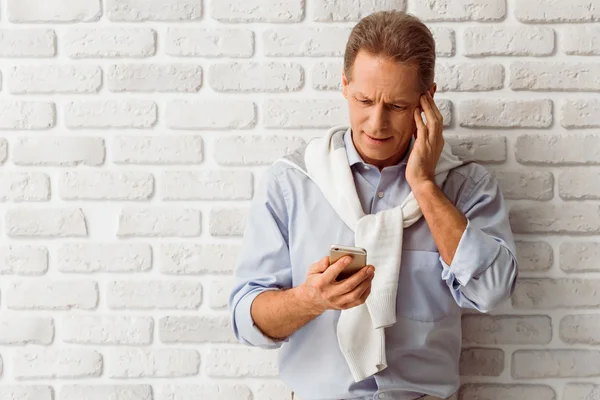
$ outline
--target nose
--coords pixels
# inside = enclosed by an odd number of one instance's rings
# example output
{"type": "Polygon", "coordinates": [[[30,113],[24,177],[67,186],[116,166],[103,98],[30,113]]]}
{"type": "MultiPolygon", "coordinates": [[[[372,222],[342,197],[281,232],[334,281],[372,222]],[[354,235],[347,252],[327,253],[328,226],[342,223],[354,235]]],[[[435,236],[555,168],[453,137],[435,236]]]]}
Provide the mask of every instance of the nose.
{"type": "Polygon", "coordinates": [[[371,113],[369,117],[369,122],[370,134],[375,135],[380,132],[384,131],[387,127],[387,113],[383,105],[377,105],[371,108],[371,113]]]}

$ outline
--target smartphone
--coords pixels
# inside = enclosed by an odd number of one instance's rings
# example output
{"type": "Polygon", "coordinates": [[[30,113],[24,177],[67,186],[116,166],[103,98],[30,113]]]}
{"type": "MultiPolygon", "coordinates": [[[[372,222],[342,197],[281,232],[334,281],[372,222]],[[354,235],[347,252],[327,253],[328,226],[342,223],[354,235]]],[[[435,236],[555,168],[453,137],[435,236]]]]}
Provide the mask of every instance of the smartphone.
{"type": "Polygon", "coordinates": [[[338,245],[333,244],[330,248],[330,264],[334,263],[344,256],[349,255],[352,257],[352,263],[348,266],[338,275],[337,280],[342,280],[349,277],[359,270],[367,265],[367,251],[363,248],[350,246],[338,245]]]}

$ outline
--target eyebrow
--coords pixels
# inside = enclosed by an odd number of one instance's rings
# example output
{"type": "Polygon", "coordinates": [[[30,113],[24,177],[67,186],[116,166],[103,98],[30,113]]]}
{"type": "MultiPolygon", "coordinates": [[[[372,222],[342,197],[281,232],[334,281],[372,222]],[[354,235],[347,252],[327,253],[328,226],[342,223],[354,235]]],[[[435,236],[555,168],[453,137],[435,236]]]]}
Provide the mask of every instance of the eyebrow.
{"type": "MultiPolygon", "coordinates": [[[[408,100],[400,98],[396,99],[386,103],[391,104],[400,103],[402,104],[409,105],[411,104],[408,100]]],[[[369,98],[371,97],[365,94],[361,92],[357,92],[357,95],[362,97],[369,98]]]]}

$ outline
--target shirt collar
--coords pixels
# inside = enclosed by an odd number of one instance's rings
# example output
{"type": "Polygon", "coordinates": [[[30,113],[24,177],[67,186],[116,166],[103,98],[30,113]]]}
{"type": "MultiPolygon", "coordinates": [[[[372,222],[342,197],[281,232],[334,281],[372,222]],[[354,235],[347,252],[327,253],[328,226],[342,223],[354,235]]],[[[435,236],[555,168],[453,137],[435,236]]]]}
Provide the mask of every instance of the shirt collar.
{"type": "MultiPolygon", "coordinates": [[[[344,141],[348,160],[350,167],[358,163],[362,163],[364,165],[369,165],[362,158],[356,149],[353,142],[352,137],[352,132],[350,127],[344,134],[344,141]]],[[[413,146],[414,138],[412,136],[406,153],[401,161],[396,165],[406,165],[411,151],[413,146]]]]}

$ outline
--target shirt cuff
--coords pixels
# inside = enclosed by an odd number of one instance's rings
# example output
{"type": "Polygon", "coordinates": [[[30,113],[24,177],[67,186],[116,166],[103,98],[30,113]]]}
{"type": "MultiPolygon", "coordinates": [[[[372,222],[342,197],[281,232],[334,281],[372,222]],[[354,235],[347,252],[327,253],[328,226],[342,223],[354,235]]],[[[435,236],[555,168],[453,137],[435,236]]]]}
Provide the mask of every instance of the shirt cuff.
{"type": "Polygon", "coordinates": [[[445,263],[441,256],[439,258],[444,268],[442,276],[448,276],[448,272],[452,273],[461,286],[466,286],[470,280],[484,272],[494,261],[497,257],[501,249],[501,245],[493,238],[471,224],[470,220],[467,218],[467,226],[459,242],[458,246],[451,264],[445,263]]]}
{"type": "Polygon", "coordinates": [[[251,315],[251,305],[255,298],[260,294],[268,290],[280,290],[277,288],[267,288],[248,293],[238,302],[235,312],[235,320],[242,337],[251,345],[263,348],[279,348],[283,342],[289,342],[289,337],[281,340],[276,340],[264,334],[255,323],[251,315]]]}

